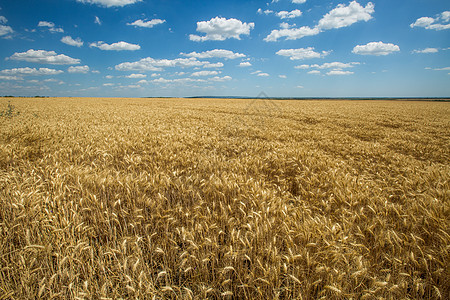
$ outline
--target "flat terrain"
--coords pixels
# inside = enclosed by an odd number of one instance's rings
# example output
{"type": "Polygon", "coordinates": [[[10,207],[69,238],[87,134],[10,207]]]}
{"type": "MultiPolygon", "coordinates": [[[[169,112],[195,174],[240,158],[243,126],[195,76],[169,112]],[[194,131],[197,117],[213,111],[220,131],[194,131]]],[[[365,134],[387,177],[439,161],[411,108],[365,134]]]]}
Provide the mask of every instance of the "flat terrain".
{"type": "Polygon", "coordinates": [[[0,220],[0,299],[152,299],[205,299],[358,299],[399,298],[450,299],[450,163],[450,103],[398,101],[300,101],[189,99],[0,98],[0,220]]]}

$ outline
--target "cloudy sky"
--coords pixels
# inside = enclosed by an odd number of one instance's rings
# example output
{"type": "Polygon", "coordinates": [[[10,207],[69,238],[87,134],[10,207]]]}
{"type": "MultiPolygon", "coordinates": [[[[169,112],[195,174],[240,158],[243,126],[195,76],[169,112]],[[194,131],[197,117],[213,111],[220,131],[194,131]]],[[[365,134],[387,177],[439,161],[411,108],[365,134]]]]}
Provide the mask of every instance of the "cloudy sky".
{"type": "Polygon", "coordinates": [[[0,0],[0,95],[97,96],[137,97],[150,96],[190,96],[201,95],[224,96],[256,96],[263,91],[269,96],[292,97],[416,97],[450,97],[450,2],[446,0],[358,0],[354,1],[308,0],[229,1],[130,0],[0,0]]]}

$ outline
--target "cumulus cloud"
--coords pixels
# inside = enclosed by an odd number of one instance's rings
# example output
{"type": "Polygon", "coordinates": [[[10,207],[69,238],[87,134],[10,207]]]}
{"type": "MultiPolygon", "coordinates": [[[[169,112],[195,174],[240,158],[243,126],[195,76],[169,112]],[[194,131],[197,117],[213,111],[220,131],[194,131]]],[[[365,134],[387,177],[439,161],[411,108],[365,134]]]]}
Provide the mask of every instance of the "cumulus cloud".
{"type": "Polygon", "coordinates": [[[332,70],[326,73],[326,74],[330,76],[335,75],[350,75],[355,73],[350,71],[336,70],[332,70]]]}
{"type": "Polygon", "coordinates": [[[322,73],[318,70],[312,70],[306,73],[314,75],[319,75],[322,73]]]}
{"type": "Polygon", "coordinates": [[[278,17],[282,19],[289,19],[299,17],[303,14],[302,13],[301,11],[297,9],[290,11],[283,11],[275,12],[271,10],[265,10],[263,11],[260,7],[257,12],[259,14],[266,14],[264,15],[274,14],[278,17]]]}
{"type": "Polygon", "coordinates": [[[1,74],[12,75],[32,76],[49,75],[55,75],[63,73],[63,72],[64,71],[60,70],[45,68],[38,68],[40,69],[26,67],[24,68],[19,68],[7,69],[0,71],[1,74]]]}
{"type": "Polygon", "coordinates": [[[299,28],[288,28],[284,25],[281,25],[281,29],[272,30],[271,32],[264,40],[268,42],[274,42],[281,38],[285,38],[287,40],[296,40],[308,36],[314,36],[325,30],[328,30],[336,28],[346,27],[360,21],[367,21],[372,19],[372,13],[374,13],[374,4],[370,2],[364,7],[355,1],[351,1],[348,6],[340,4],[325,15],[319,20],[318,25],[312,28],[308,26],[303,26],[299,28]]]}
{"type": "Polygon", "coordinates": [[[158,19],[153,19],[149,21],[144,21],[139,19],[131,23],[127,23],[127,25],[138,27],[151,28],[157,25],[162,24],[166,22],[166,20],[158,19]]]}
{"type": "Polygon", "coordinates": [[[86,66],[72,66],[68,68],[68,72],[71,73],[81,73],[85,74],[89,72],[90,69],[89,66],[85,65],[86,66]]]}
{"type": "Polygon", "coordinates": [[[145,78],[148,76],[144,74],[131,74],[124,77],[134,79],[141,78],[145,78]]]}
{"type": "Polygon", "coordinates": [[[292,3],[297,4],[302,4],[306,2],[306,0],[292,0],[292,3]]]}
{"type": "Polygon", "coordinates": [[[381,42],[371,42],[365,45],[358,45],[353,48],[352,53],[362,55],[370,55],[381,56],[388,55],[392,53],[400,51],[400,47],[391,43],[384,43],[380,41],[381,42]]]}
{"type": "Polygon", "coordinates": [[[220,68],[224,66],[224,64],[220,62],[216,63],[212,63],[206,62],[205,63],[203,66],[203,68],[220,68]]]}
{"type": "Polygon", "coordinates": [[[21,61],[25,61],[29,62],[45,64],[64,65],[79,64],[81,60],[72,58],[63,54],[57,55],[55,51],[35,50],[31,49],[26,52],[18,53],[14,53],[9,59],[21,61]]]}
{"type": "Polygon", "coordinates": [[[132,44],[122,41],[116,43],[110,44],[108,44],[102,41],[98,41],[90,44],[90,47],[94,47],[107,51],[133,51],[141,49],[140,45],[136,44],[132,44]]]}
{"type": "Polygon", "coordinates": [[[197,77],[202,76],[208,76],[217,75],[220,73],[216,71],[199,71],[197,72],[193,72],[191,76],[197,77]]]}
{"type": "Polygon", "coordinates": [[[298,17],[302,15],[302,12],[300,10],[296,9],[289,12],[287,11],[281,11],[276,13],[276,16],[280,17],[281,19],[285,19],[294,18],[298,17]]]}
{"type": "Polygon", "coordinates": [[[253,65],[249,62],[242,62],[237,66],[242,67],[249,67],[253,65]]]}
{"type": "Polygon", "coordinates": [[[54,33],[59,32],[57,33],[62,33],[65,31],[61,28],[55,27],[55,24],[51,22],[45,21],[41,21],[38,23],[38,27],[47,27],[50,32],[54,33]]]}
{"type": "Polygon", "coordinates": [[[208,80],[218,82],[222,82],[232,80],[232,77],[228,76],[218,77],[220,76],[215,76],[213,77],[208,79],[208,80]]]}
{"type": "Polygon", "coordinates": [[[100,25],[102,25],[102,23],[99,17],[97,16],[95,16],[95,18],[94,23],[100,25]]]}
{"type": "Polygon", "coordinates": [[[79,38],[75,39],[75,40],[70,36],[66,36],[62,38],[61,41],[62,42],[68,45],[72,46],[79,47],[83,46],[84,42],[79,38]]]}
{"type": "MultiPolygon", "coordinates": [[[[162,84],[182,84],[193,83],[206,82],[206,80],[204,79],[183,78],[171,79],[167,79],[160,77],[160,78],[152,80],[153,83],[162,84]]],[[[212,78],[208,79],[211,80],[212,80],[212,78]]]]}
{"type": "Polygon", "coordinates": [[[233,51],[221,49],[213,49],[215,50],[211,50],[199,53],[195,52],[187,53],[188,54],[182,53],[181,54],[181,55],[189,57],[193,57],[201,59],[210,58],[218,58],[233,59],[246,57],[246,55],[239,53],[234,53],[233,51]]]}
{"type": "Polygon", "coordinates": [[[19,76],[14,76],[4,75],[0,75],[0,80],[9,80],[16,81],[23,80],[23,78],[19,76]]]}
{"type": "Polygon", "coordinates": [[[205,61],[198,61],[195,57],[187,58],[179,58],[171,60],[169,59],[156,59],[148,57],[135,62],[126,62],[116,65],[114,69],[121,71],[162,71],[166,67],[183,67],[181,68],[190,67],[201,67],[210,64],[209,62],[205,61]]]}
{"type": "Polygon", "coordinates": [[[302,26],[304,27],[296,28],[285,28],[273,30],[272,29],[271,33],[263,40],[269,42],[276,41],[281,38],[285,37],[287,41],[288,40],[295,40],[300,39],[306,36],[311,36],[316,35],[320,33],[320,31],[317,27],[311,28],[308,26],[302,26]]]}
{"type": "Polygon", "coordinates": [[[307,69],[311,68],[324,69],[338,69],[351,68],[355,66],[361,64],[358,62],[343,63],[341,62],[332,62],[330,63],[325,63],[321,65],[316,64],[310,65],[303,65],[297,66],[294,68],[301,69],[307,69]]]}
{"type": "Polygon", "coordinates": [[[1,25],[3,24],[5,24],[9,21],[4,16],[0,16],[0,37],[3,36],[5,36],[9,34],[14,32],[12,28],[11,27],[6,25],[1,25]]]}
{"type": "Polygon", "coordinates": [[[437,53],[439,50],[436,48],[424,48],[426,49],[418,50],[413,50],[412,53],[426,54],[433,53],[437,53]]]}
{"type": "Polygon", "coordinates": [[[450,29],[450,24],[448,24],[450,21],[450,11],[445,11],[440,14],[438,14],[435,18],[429,17],[422,17],[416,20],[414,23],[410,24],[411,29],[412,28],[417,27],[422,27],[429,30],[437,30],[437,31],[441,30],[450,29]]]}
{"type": "Polygon", "coordinates": [[[359,21],[366,21],[372,19],[372,13],[374,13],[374,4],[370,2],[364,7],[355,1],[352,1],[347,7],[343,4],[339,4],[336,8],[332,10],[328,13],[319,21],[318,26],[321,30],[327,30],[337,28],[346,27],[351,25],[359,21]]]}
{"type": "Polygon", "coordinates": [[[284,79],[288,78],[287,77],[286,75],[280,75],[277,77],[284,79]]]}
{"type": "Polygon", "coordinates": [[[317,58],[321,58],[328,55],[331,52],[329,51],[316,52],[313,47],[307,47],[309,48],[288,49],[282,49],[275,53],[278,55],[288,57],[292,60],[299,60],[317,58]]]}
{"type": "Polygon", "coordinates": [[[263,77],[267,77],[271,76],[267,73],[266,73],[261,72],[256,75],[258,76],[263,77]]]}
{"type": "Polygon", "coordinates": [[[121,7],[139,2],[143,1],[141,0],[77,0],[77,2],[85,3],[90,4],[94,4],[107,7],[113,7],[118,6],[116,7],[121,7]]]}
{"type": "Polygon", "coordinates": [[[219,17],[215,17],[209,21],[205,21],[197,22],[197,31],[206,34],[205,36],[193,35],[192,33],[190,36],[190,40],[195,41],[205,41],[209,40],[222,41],[227,39],[232,38],[240,40],[241,35],[250,35],[250,30],[254,28],[254,23],[243,23],[242,21],[232,18],[228,19],[219,17]]]}

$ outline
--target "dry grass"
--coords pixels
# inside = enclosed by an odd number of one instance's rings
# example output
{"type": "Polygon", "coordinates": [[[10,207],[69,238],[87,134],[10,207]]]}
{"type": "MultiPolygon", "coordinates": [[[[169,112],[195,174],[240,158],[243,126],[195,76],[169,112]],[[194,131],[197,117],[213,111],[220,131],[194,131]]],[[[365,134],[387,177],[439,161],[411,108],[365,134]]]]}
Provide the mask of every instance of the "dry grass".
{"type": "MultiPolygon", "coordinates": [[[[0,299],[204,299],[351,299],[406,298],[450,299],[449,215],[450,103],[367,101],[286,101],[147,99],[50,99],[11,99],[20,115],[0,120],[0,299]]],[[[7,108],[7,99],[0,99],[0,109],[7,108]]]]}

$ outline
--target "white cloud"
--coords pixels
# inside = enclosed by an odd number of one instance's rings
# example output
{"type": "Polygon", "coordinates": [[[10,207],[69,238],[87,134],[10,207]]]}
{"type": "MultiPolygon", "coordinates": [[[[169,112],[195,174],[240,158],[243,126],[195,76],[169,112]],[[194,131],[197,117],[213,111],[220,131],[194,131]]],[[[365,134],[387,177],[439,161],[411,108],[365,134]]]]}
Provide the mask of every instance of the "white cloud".
{"type": "Polygon", "coordinates": [[[110,44],[108,44],[102,41],[98,41],[100,42],[95,42],[90,44],[90,47],[94,47],[98,48],[102,50],[111,51],[133,51],[141,49],[140,45],[136,44],[132,44],[122,41],[116,43],[110,44]]]}
{"type": "Polygon", "coordinates": [[[55,26],[55,24],[51,22],[43,21],[41,21],[38,23],[38,27],[49,27],[51,28],[55,26]]]}
{"type": "Polygon", "coordinates": [[[58,33],[62,33],[65,31],[61,28],[55,27],[55,24],[51,22],[45,21],[41,21],[38,23],[38,27],[48,27],[48,30],[53,33],[58,32],[58,33]]]}
{"type": "Polygon", "coordinates": [[[450,67],[445,67],[441,68],[436,68],[432,70],[441,71],[446,71],[450,70],[450,67]]]}
{"type": "MultiPolygon", "coordinates": [[[[183,78],[171,79],[167,79],[160,77],[162,78],[155,79],[151,81],[154,83],[170,84],[171,83],[176,84],[197,83],[206,82],[206,80],[204,79],[183,78]]],[[[216,76],[216,77],[210,78],[207,80],[214,80],[214,78],[221,78],[216,76]]]]}
{"type": "Polygon", "coordinates": [[[292,3],[297,4],[302,4],[306,2],[306,0],[292,0],[292,3]]]}
{"type": "Polygon", "coordinates": [[[71,66],[68,68],[68,72],[71,73],[81,73],[85,74],[89,72],[90,69],[89,66],[85,65],[86,66],[71,66]]]}
{"type": "Polygon", "coordinates": [[[134,79],[139,78],[145,78],[148,76],[144,74],[131,74],[124,77],[134,79]]]}
{"type": "Polygon", "coordinates": [[[9,26],[4,25],[0,25],[0,36],[4,36],[14,32],[12,28],[9,26]]]}
{"type": "Polygon", "coordinates": [[[195,72],[190,75],[196,77],[201,76],[208,76],[217,75],[220,73],[216,71],[197,71],[199,72],[195,72]]]}
{"type": "Polygon", "coordinates": [[[2,16],[0,16],[0,32],[0,36],[5,36],[9,34],[14,32],[14,31],[10,26],[2,25],[1,24],[6,24],[8,21],[6,17],[2,16]]]}
{"type": "Polygon", "coordinates": [[[97,16],[95,16],[95,18],[94,23],[100,25],[102,25],[102,23],[99,17],[97,16]]]}
{"type": "Polygon", "coordinates": [[[249,67],[253,65],[249,62],[242,62],[237,66],[242,67],[249,67]]]}
{"type": "Polygon", "coordinates": [[[417,27],[422,27],[429,30],[437,30],[437,31],[441,30],[450,29],[450,24],[442,24],[445,23],[449,23],[450,21],[450,11],[445,11],[440,14],[435,17],[436,18],[428,17],[422,17],[416,20],[414,23],[410,24],[411,29],[412,28],[417,27]]]}
{"type": "Polygon", "coordinates": [[[322,73],[318,70],[312,70],[306,73],[309,73],[307,74],[319,75],[322,73]]]}
{"type": "Polygon", "coordinates": [[[205,36],[201,36],[190,34],[190,40],[195,41],[205,41],[209,40],[222,41],[227,39],[232,38],[240,40],[241,35],[250,35],[250,30],[254,28],[254,23],[244,23],[239,20],[232,18],[228,19],[219,17],[215,17],[209,21],[205,21],[197,22],[197,31],[207,34],[205,36]]]}
{"type": "Polygon", "coordinates": [[[81,60],[72,58],[63,54],[57,55],[55,51],[35,50],[31,49],[26,52],[18,53],[14,53],[9,59],[37,63],[47,64],[62,65],[79,64],[81,60]]]}
{"type": "Polygon", "coordinates": [[[442,11],[440,18],[445,22],[450,22],[450,11],[444,11],[443,13],[442,11]]]}
{"type": "Polygon", "coordinates": [[[263,72],[259,70],[258,70],[256,71],[255,71],[249,74],[255,75],[253,74],[256,74],[263,72]]]}
{"type": "Polygon", "coordinates": [[[0,80],[11,80],[16,81],[23,80],[23,78],[18,76],[0,75],[0,80]]]}
{"type": "Polygon", "coordinates": [[[355,66],[361,64],[358,62],[352,62],[348,63],[336,62],[333,62],[329,63],[325,63],[321,65],[316,64],[312,65],[303,65],[302,64],[303,68],[308,68],[327,69],[338,69],[351,68],[355,66]]]}
{"type": "Polygon", "coordinates": [[[433,53],[437,53],[439,50],[436,48],[424,48],[426,49],[418,50],[413,50],[412,53],[426,54],[433,53]]]}
{"type": "Polygon", "coordinates": [[[307,26],[302,26],[304,27],[296,28],[289,28],[291,29],[284,28],[277,30],[272,30],[271,33],[263,40],[269,42],[276,41],[281,38],[284,37],[288,40],[295,40],[300,39],[306,36],[311,36],[316,35],[320,33],[320,31],[317,27],[311,28],[307,26]]]}
{"type": "Polygon", "coordinates": [[[304,87],[300,85],[296,86],[296,88],[298,88],[303,89],[304,87]]]}
{"type": "Polygon", "coordinates": [[[214,76],[216,77],[208,78],[208,80],[218,82],[222,82],[232,80],[232,77],[228,76],[218,77],[220,76],[214,76]]]}
{"type": "Polygon", "coordinates": [[[75,40],[70,36],[66,36],[62,38],[61,41],[62,42],[68,45],[72,46],[79,47],[83,46],[84,43],[83,42],[80,38],[78,38],[75,40]]]}
{"type": "Polygon", "coordinates": [[[134,26],[138,27],[151,28],[159,24],[162,24],[166,22],[166,20],[157,19],[153,19],[149,21],[145,21],[138,19],[140,20],[137,20],[132,23],[127,23],[127,25],[134,26]]]}
{"type": "Polygon", "coordinates": [[[381,42],[371,42],[365,45],[358,45],[353,48],[352,53],[362,55],[376,55],[374,56],[387,55],[396,52],[400,51],[400,47],[391,43],[384,43],[380,41],[381,42]]]}
{"type": "Polygon", "coordinates": [[[205,64],[203,66],[204,69],[221,68],[225,65],[224,64],[220,62],[216,63],[205,62],[205,64]]]}
{"type": "Polygon", "coordinates": [[[102,85],[104,86],[114,86],[114,83],[106,83],[104,84],[102,85]]]}
{"type": "Polygon", "coordinates": [[[302,64],[304,65],[295,66],[294,68],[299,69],[306,69],[310,68],[310,66],[306,64],[302,64]]]}
{"type": "Polygon", "coordinates": [[[124,87],[131,88],[141,88],[141,86],[139,85],[129,85],[124,87]]]}
{"type": "Polygon", "coordinates": [[[276,16],[280,17],[281,19],[285,19],[294,18],[298,17],[302,15],[302,12],[300,10],[296,9],[289,12],[287,11],[281,11],[276,13],[276,16]]]}
{"type": "Polygon", "coordinates": [[[267,15],[272,13],[275,11],[269,10],[265,10],[263,11],[260,7],[257,12],[257,13],[261,14],[265,14],[267,15]]]}
{"type": "Polygon", "coordinates": [[[213,49],[215,50],[211,50],[199,53],[195,52],[187,53],[188,54],[182,53],[181,54],[181,55],[189,57],[193,57],[201,59],[210,58],[218,58],[233,59],[246,57],[246,55],[239,53],[234,53],[233,51],[221,49],[213,49]]]}
{"type": "Polygon", "coordinates": [[[77,0],[77,2],[85,3],[90,4],[96,4],[102,6],[108,7],[112,7],[116,6],[121,7],[139,2],[143,1],[141,0],[77,0]]]}
{"type": "Polygon", "coordinates": [[[309,48],[288,49],[282,49],[275,53],[278,55],[288,57],[292,60],[299,60],[317,58],[321,58],[328,55],[331,52],[329,51],[316,52],[313,47],[307,47],[309,48]]]}
{"type": "Polygon", "coordinates": [[[359,21],[366,21],[372,19],[372,13],[374,13],[374,4],[370,2],[364,7],[355,1],[352,1],[347,7],[343,4],[339,4],[336,8],[332,10],[328,13],[319,21],[318,26],[321,30],[326,30],[336,28],[346,27],[351,25],[359,21]]]}
{"type": "Polygon", "coordinates": [[[288,77],[285,75],[279,75],[279,78],[285,79],[288,77]]]}
{"type": "Polygon", "coordinates": [[[271,76],[267,73],[263,73],[261,72],[256,75],[258,76],[263,77],[267,77],[271,76]]]}
{"type": "Polygon", "coordinates": [[[24,68],[19,68],[7,69],[0,71],[0,73],[8,75],[22,75],[26,76],[27,75],[31,76],[50,75],[55,75],[63,73],[63,71],[62,70],[58,70],[46,68],[38,68],[40,69],[26,67],[24,68]]]}
{"type": "Polygon", "coordinates": [[[181,68],[190,67],[201,67],[210,64],[209,62],[205,61],[198,61],[195,57],[187,58],[179,58],[171,60],[169,59],[156,59],[148,57],[135,62],[126,62],[116,65],[114,69],[121,71],[162,71],[163,68],[168,67],[183,67],[181,68]]]}
{"type": "Polygon", "coordinates": [[[350,75],[355,73],[350,71],[334,70],[332,70],[326,73],[326,74],[330,76],[335,75],[350,75]]]}
{"type": "MultiPolygon", "coordinates": [[[[367,21],[373,18],[371,14],[374,12],[374,4],[370,2],[364,7],[355,1],[351,1],[347,7],[343,4],[340,4],[325,15],[319,21],[318,25],[312,28],[308,26],[304,26],[299,28],[289,28],[284,24],[281,25],[281,29],[273,30],[264,40],[268,42],[275,41],[284,37],[288,40],[295,40],[300,39],[306,36],[314,36],[325,30],[336,28],[347,27],[359,21],[367,21]]],[[[286,17],[289,15],[284,13],[282,15],[286,17]]]]}
{"type": "Polygon", "coordinates": [[[110,79],[114,78],[114,76],[110,75],[106,75],[105,78],[110,79]]]}
{"type": "Polygon", "coordinates": [[[212,63],[206,62],[203,66],[203,68],[220,68],[224,66],[224,64],[220,62],[216,63],[212,63]]]}

